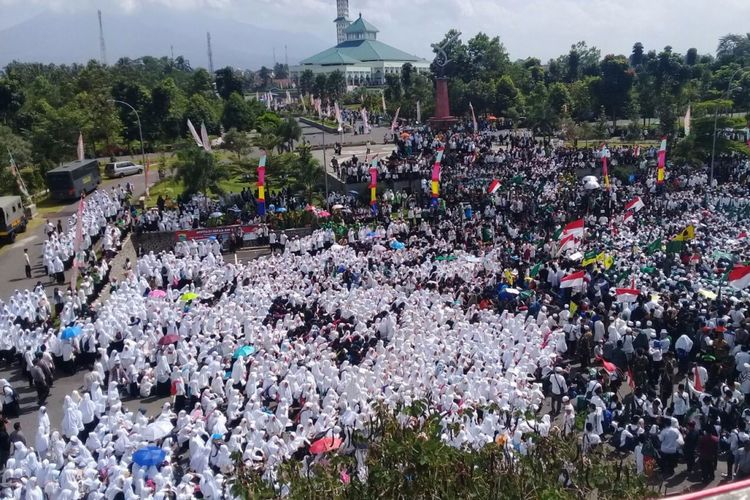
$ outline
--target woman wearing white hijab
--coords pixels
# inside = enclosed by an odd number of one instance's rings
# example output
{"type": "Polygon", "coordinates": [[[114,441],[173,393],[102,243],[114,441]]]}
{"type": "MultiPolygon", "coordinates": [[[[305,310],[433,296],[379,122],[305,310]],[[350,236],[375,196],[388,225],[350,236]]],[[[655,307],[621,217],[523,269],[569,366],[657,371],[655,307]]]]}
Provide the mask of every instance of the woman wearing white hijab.
{"type": "Polygon", "coordinates": [[[81,420],[83,424],[83,430],[78,435],[80,441],[85,443],[88,437],[89,433],[93,431],[98,423],[96,415],[97,408],[89,393],[85,393],[83,399],[80,404],[79,408],[81,415],[81,420]]]}
{"type": "Polygon", "coordinates": [[[38,425],[35,440],[35,446],[40,458],[44,458],[49,447],[51,424],[45,405],[39,408],[38,417],[38,425]]]}
{"type": "Polygon", "coordinates": [[[68,438],[75,436],[84,429],[82,421],[81,413],[76,403],[74,403],[71,397],[66,395],[65,397],[63,410],[64,414],[61,426],[62,433],[68,438]]]}

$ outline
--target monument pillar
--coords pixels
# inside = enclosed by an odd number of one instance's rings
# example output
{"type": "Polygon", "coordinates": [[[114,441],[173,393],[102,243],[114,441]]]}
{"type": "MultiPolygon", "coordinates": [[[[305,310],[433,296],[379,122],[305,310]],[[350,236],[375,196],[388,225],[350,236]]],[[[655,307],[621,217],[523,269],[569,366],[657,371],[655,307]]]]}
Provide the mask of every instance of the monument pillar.
{"type": "Polygon", "coordinates": [[[435,116],[429,120],[430,127],[440,130],[446,130],[453,124],[458,121],[456,117],[450,115],[450,105],[448,89],[448,82],[447,78],[441,77],[436,78],[435,107],[435,116]]]}

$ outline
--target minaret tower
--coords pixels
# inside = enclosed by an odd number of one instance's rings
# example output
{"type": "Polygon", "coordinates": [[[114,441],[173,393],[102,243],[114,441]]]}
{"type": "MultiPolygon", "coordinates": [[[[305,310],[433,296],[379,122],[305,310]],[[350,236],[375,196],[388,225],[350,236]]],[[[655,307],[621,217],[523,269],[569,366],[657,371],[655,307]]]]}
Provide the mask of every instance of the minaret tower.
{"type": "Polygon", "coordinates": [[[337,33],[337,44],[343,43],[346,39],[345,29],[349,26],[350,22],[348,18],[349,13],[349,9],[348,0],[337,0],[337,17],[334,21],[336,25],[337,33]]]}

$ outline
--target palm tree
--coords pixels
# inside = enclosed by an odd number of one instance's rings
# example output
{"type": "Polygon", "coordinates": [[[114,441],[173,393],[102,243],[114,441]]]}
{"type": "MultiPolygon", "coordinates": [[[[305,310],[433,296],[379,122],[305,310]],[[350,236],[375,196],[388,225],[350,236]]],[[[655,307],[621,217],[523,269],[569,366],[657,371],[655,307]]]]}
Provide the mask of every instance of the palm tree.
{"type": "Polygon", "coordinates": [[[228,178],[228,173],[226,166],[218,163],[213,153],[207,152],[192,145],[181,148],[177,153],[178,162],[177,163],[176,180],[182,181],[185,187],[185,194],[190,194],[201,193],[207,196],[209,191],[218,194],[223,194],[223,189],[220,184],[221,181],[228,178]]]}
{"type": "Polygon", "coordinates": [[[286,143],[287,151],[292,151],[294,147],[294,141],[299,141],[301,137],[302,133],[301,129],[297,121],[291,116],[287,116],[277,127],[276,134],[283,143],[286,143]]]}
{"type": "Polygon", "coordinates": [[[298,157],[296,163],[296,170],[295,175],[297,182],[305,191],[308,203],[312,204],[312,199],[315,189],[325,173],[318,160],[312,156],[311,147],[307,145],[297,147],[297,153],[298,157]]]}

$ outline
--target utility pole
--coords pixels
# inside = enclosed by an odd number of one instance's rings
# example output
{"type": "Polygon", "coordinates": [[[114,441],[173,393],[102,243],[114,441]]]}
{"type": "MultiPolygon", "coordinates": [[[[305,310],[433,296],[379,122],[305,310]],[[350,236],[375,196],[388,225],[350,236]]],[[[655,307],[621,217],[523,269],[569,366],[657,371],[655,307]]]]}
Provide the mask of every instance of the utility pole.
{"type": "Polygon", "coordinates": [[[103,29],[102,19],[102,15],[101,10],[98,10],[99,35],[100,39],[100,61],[102,65],[107,65],[106,54],[106,48],[103,29]]]}
{"type": "Polygon", "coordinates": [[[210,32],[207,32],[207,47],[209,66],[209,71],[212,75],[214,74],[214,70],[213,57],[211,43],[211,36],[210,32]]]}
{"type": "Polygon", "coordinates": [[[171,59],[173,62],[174,58],[174,52],[173,45],[170,45],[170,51],[171,59]]]}

